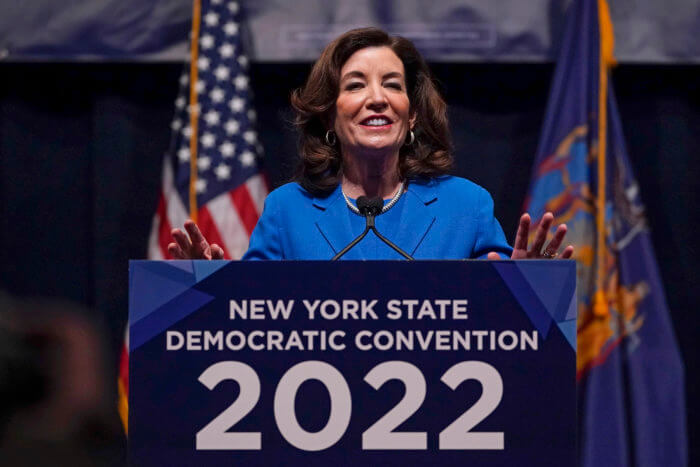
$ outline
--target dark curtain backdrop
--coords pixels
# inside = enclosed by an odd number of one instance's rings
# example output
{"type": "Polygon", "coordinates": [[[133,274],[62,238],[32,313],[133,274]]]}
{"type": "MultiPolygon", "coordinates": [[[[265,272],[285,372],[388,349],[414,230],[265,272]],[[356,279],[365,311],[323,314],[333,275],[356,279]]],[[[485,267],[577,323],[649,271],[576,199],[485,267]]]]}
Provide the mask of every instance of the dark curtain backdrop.
{"type": "MultiPolygon", "coordinates": [[[[114,369],[127,315],[127,271],[129,258],[145,258],[147,237],[158,193],[161,161],[170,139],[169,127],[181,65],[131,64],[1,64],[0,69],[0,265],[0,289],[18,296],[60,297],[86,305],[108,340],[110,365],[114,369]]],[[[700,281],[695,270],[700,259],[698,232],[700,225],[700,67],[627,66],[616,69],[613,77],[632,161],[644,200],[675,329],[686,366],[691,463],[700,459],[696,445],[700,442],[697,339],[700,307],[700,281]]],[[[497,215],[511,239],[526,191],[553,69],[551,65],[440,64],[433,67],[449,104],[457,158],[456,173],[480,183],[494,195],[497,215]]],[[[303,82],[309,65],[255,64],[251,71],[259,118],[259,128],[271,179],[276,186],[288,179],[295,162],[296,137],[290,123],[289,91],[303,82]]]]}

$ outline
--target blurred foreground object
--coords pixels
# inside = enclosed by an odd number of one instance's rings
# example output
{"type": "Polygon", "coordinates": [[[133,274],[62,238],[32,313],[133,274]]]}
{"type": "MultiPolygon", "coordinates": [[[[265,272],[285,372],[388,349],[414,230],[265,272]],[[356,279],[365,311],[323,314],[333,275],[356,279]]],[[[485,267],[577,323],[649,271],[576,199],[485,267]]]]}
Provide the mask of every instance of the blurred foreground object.
{"type": "Polygon", "coordinates": [[[528,197],[523,208],[537,218],[547,211],[555,213],[555,224],[567,222],[569,241],[575,245],[578,282],[577,363],[580,466],[687,466],[687,440],[685,414],[684,371],[674,335],[637,184],[628,158],[617,107],[608,78],[614,62],[612,27],[605,0],[577,0],[571,8],[563,45],[553,81],[528,197]]]}
{"type": "Polygon", "coordinates": [[[65,302],[31,300],[21,301],[0,294],[0,455],[3,465],[21,466],[38,465],[120,465],[124,462],[117,453],[120,435],[113,409],[105,384],[104,351],[96,326],[86,318],[84,311],[76,305],[65,302]]]}

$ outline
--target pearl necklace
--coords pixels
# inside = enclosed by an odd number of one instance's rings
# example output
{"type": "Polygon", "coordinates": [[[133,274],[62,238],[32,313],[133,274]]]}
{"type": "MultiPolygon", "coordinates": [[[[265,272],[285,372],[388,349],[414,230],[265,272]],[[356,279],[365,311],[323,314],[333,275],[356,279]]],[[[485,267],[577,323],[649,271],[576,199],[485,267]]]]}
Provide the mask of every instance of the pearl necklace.
{"type": "MultiPolygon", "coordinates": [[[[401,196],[405,190],[406,185],[405,181],[402,182],[397,191],[388,203],[383,206],[381,212],[383,214],[396,204],[401,196]]],[[[350,210],[356,214],[361,215],[359,210],[350,200],[342,188],[341,184],[341,192],[344,198],[346,203],[350,210]]]]}

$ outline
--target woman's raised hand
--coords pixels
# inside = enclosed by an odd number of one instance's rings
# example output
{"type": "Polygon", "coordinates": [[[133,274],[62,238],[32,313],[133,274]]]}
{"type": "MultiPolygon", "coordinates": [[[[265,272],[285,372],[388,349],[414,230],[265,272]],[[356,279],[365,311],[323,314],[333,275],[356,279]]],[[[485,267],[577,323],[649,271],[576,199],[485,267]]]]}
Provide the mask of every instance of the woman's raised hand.
{"type": "MultiPolygon", "coordinates": [[[[558,256],[557,252],[562,243],[567,231],[566,224],[560,224],[557,228],[552,239],[547,246],[543,249],[547,236],[547,234],[552,224],[554,217],[550,211],[544,214],[537,230],[532,244],[528,250],[528,239],[531,220],[528,212],[521,216],[512,254],[510,259],[568,259],[573,255],[574,247],[569,245],[558,256]]],[[[488,259],[495,260],[500,259],[500,254],[491,251],[488,255],[488,259]]]]}
{"type": "Polygon", "coordinates": [[[176,259],[204,259],[208,260],[217,259],[224,259],[224,252],[222,248],[216,244],[209,244],[200,231],[197,225],[191,220],[187,220],[184,225],[187,234],[176,227],[170,232],[175,242],[168,244],[168,252],[176,259]]]}

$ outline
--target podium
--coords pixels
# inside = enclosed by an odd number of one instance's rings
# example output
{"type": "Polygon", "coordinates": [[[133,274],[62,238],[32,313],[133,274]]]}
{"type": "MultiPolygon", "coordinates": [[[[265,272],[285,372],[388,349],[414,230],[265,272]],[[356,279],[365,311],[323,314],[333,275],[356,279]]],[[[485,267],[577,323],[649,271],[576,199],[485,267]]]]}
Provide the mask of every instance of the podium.
{"type": "Polygon", "coordinates": [[[576,270],[574,261],[343,261],[339,262],[131,261],[129,273],[130,365],[129,436],[129,465],[148,466],[173,465],[388,465],[563,466],[575,463],[575,429],[576,270]]]}

